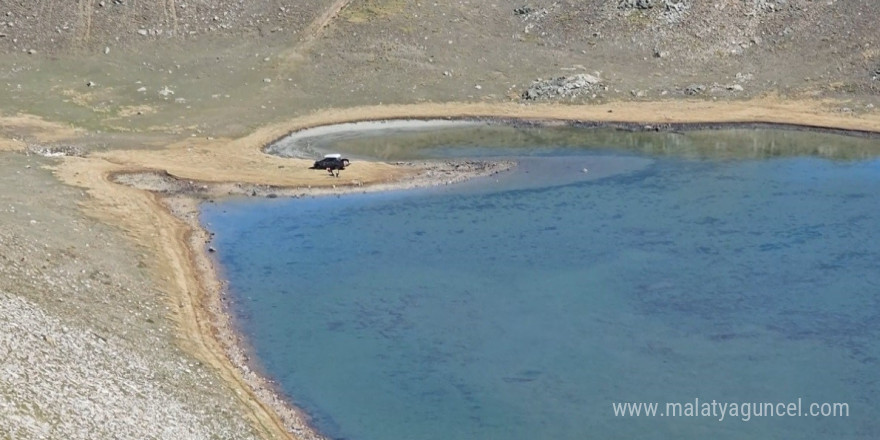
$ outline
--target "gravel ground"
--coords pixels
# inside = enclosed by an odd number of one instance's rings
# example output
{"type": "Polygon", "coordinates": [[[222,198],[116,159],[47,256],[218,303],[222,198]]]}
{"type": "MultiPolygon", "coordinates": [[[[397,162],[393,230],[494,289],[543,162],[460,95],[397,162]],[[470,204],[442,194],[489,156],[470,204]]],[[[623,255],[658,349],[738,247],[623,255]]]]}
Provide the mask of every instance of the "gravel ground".
{"type": "Polygon", "coordinates": [[[124,240],[119,232],[81,216],[76,203],[83,198],[79,191],[60,185],[43,166],[52,160],[23,154],[1,154],[0,161],[0,277],[0,438],[19,439],[169,438],[192,439],[215,438],[242,439],[257,438],[229,390],[212,371],[176,347],[174,323],[163,294],[153,289],[148,277],[150,262],[143,260],[137,248],[124,240]]]}
{"type": "MultiPolygon", "coordinates": [[[[141,353],[126,339],[100,335],[88,326],[70,323],[46,312],[44,308],[19,296],[0,291],[0,354],[0,411],[5,416],[0,432],[11,438],[52,438],[79,439],[112,438],[202,439],[213,438],[233,439],[254,438],[247,423],[219,402],[214,406],[208,400],[195,404],[172,385],[187,386],[193,381],[216,382],[195,363],[184,358],[157,359],[154,353],[141,353]]],[[[157,341],[141,341],[150,345],[157,341]]]]}

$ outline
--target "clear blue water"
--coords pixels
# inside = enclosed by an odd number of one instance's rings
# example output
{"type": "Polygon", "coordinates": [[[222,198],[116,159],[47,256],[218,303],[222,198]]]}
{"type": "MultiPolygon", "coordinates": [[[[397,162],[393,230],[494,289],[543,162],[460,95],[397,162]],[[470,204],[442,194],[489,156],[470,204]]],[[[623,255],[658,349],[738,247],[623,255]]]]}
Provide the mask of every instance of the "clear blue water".
{"type": "Polygon", "coordinates": [[[880,195],[880,160],[840,161],[806,157],[735,160],[700,159],[582,150],[562,150],[526,160],[519,170],[503,177],[450,188],[296,200],[236,200],[203,206],[203,222],[217,234],[214,245],[233,294],[233,310],[264,370],[291,400],[309,413],[315,426],[330,437],[360,440],[460,439],[876,439],[880,434],[880,195]],[[686,402],[695,400],[733,402],[847,402],[849,418],[763,418],[741,419],[614,417],[612,402],[686,402]]]}

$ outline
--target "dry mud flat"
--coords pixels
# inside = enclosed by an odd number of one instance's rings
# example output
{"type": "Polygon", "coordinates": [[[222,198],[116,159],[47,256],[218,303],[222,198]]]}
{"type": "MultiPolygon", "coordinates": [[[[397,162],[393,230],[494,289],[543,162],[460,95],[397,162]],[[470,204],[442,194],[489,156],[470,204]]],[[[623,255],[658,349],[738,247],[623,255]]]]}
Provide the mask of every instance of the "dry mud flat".
{"type": "Polygon", "coordinates": [[[197,210],[177,209],[178,204],[182,203],[187,206],[202,200],[211,200],[226,197],[264,197],[268,198],[289,197],[297,198],[410,189],[453,184],[480,177],[487,177],[509,170],[516,165],[514,161],[506,160],[444,160],[440,161],[417,161],[395,162],[393,166],[407,170],[406,177],[393,181],[366,185],[357,179],[345,179],[346,171],[340,171],[340,177],[335,178],[323,170],[315,170],[316,180],[322,179],[321,185],[301,187],[290,187],[244,183],[214,183],[181,179],[165,172],[123,172],[111,176],[114,182],[163,195],[172,212],[179,217],[188,219],[190,215],[197,215],[197,210]],[[185,211],[187,216],[181,217],[185,211]],[[182,202],[188,199],[192,201],[182,202]]]}

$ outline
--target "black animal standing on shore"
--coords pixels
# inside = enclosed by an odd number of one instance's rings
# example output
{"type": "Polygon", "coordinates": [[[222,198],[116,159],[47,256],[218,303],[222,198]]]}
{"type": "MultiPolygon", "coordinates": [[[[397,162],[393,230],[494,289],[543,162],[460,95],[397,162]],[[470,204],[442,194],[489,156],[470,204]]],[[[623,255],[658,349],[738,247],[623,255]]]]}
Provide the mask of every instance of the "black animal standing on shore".
{"type": "Polygon", "coordinates": [[[339,177],[339,171],[344,170],[346,166],[350,165],[350,161],[346,158],[334,157],[324,157],[326,158],[316,161],[311,168],[314,169],[323,169],[328,171],[330,175],[335,175],[335,177],[339,177]],[[334,169],[336,172],[334,174],[334,169]]]}

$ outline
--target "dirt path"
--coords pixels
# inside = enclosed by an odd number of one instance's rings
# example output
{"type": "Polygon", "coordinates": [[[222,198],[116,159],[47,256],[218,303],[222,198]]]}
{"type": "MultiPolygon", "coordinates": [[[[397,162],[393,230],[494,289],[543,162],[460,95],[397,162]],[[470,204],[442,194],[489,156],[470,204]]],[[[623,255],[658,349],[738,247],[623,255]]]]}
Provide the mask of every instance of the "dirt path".
{"type": "Polygon", "coordinates": [[[323,31],[338,15],[350,2],[352,0],[336,0],[325,12],[318,17],[307,27],[303,41],[298,45],[297,49],[298,51],[307,50],[314,41],[320,36],[323,31]]]}
{"type": "Polygon", "coordinates": [[[77,6],[77,20],[78,24],[77,29],[78,30],[77,39],[80,44],[87,44],[90,37],[93,11],[93,0],[87,0],[85,1],[80,1],[77,6]]]}
{"type": "Polygon", "coordinates": [[[286,59],[291,63],[301,59],[311,48],[314,43],[321,35],[326,28],[352,0],[335,0],[327,9],[307,26],[299,42],[282,54],[282,59],[286,59]]]}
{"type": "Polygon", "coordinates": [[[178,18],[176,8],[175,0],[162,0],[168,3],[163,3],[163,7],[165,10],[166,20],[169,24],[175,35],[177,35],[178,31],[178,18]]]}
{"type": "Polygon", "coordinates": [[[292,130],[304,125],[311,126],[361,120],[443,118],[455,117],[464,118],[500,118],[544,120],[647,124],[682,123],[769,123],[880,132],[880,114],[873,112],[860,115],[842,111],[839,103],[828,101],[785,99],[774,96],[768,96],[749,100],[720,102],[701,100],[678,100],[643,102],[613,102],[595,105],[564,105],[542,104],[526,105],[514,103],[460,103],[369,106],[329,110],[283,124],[277,131],[292,130]]]}

